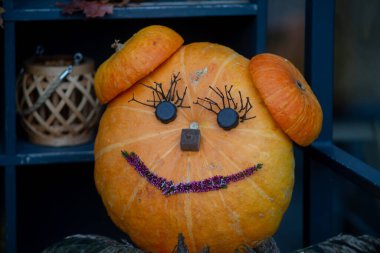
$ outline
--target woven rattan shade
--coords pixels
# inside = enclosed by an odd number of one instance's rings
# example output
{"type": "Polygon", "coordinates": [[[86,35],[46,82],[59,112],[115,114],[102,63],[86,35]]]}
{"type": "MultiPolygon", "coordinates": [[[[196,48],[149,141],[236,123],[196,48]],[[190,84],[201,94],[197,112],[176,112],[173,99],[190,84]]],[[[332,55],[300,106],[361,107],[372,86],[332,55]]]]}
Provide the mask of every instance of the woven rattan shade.
{"type": "Polygon", "coordinates": [[[56,80],[59,75],[71,64],[70,57],[62,56],[58,56],[50,57],[38,57],[38,59],[32,59],[25,62],[25,71],[18,84],[17,101],[18,110],[22,116],[22,122],[25,130],[31,142],[44,145],[55,146],[64,146],[81,144],[89,141],[92,137],[99,118],[100,110],[100,106],[93,89],[94,62],[86,57],[81,64],[73,65],[72,72],[60,82],[59,86],[55,90],[44,102],[43,104],[29,114],[22,113],[35,105],[37,100],[49,89],[49,85],[56,80]]]}

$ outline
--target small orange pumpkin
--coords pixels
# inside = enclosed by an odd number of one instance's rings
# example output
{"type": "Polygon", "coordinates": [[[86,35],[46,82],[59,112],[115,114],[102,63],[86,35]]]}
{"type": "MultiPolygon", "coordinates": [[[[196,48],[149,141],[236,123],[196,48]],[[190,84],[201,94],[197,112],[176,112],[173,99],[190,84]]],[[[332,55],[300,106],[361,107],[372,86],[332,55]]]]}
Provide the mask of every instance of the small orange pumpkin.
{"type": "MultiPolygon", "coordinates": [[[[171,252],[176,244],[178,234],[182,233],[186,239],[190,252],[198,252],[206,246],[213,252],[232,252],[244,243],[252,246],[274,234],[291,199],[294,179],[294,159],[291,141],[277,125],[268,111],[252,81],[249,70],[249,60],[230,49],[221,45],[204,42],[184,45],[149,75],[111,101],[102,117],[95,144],[95,182],[104,204],[113,222],[130,236],[140,248],[149,252],[171,252]],[[192,151],[186,151],[188,141],[192,151]],[[167,108],[160,109],[161,104],[166,104],[167,108]]],[[[102,89],[99,95],[108,98],[115,96],[102,89]]],[[[121,69],[113,69],[114,75],[124,75],[121,69]]],[[[105,71],[100,67],[99,72],[105,71]]]]}
{"type": "Polygon", "coordinates": [[[287,135],[295,142],[301,146],[308,146],[318,137],[322,127],[322,123],[323,115],[321,107],[313,92],[301,73],[289,60],[277,55],[268,53],[264,53],[255,56],[251,59],[249,67],[253,83],[258,90],[266,106],[275,120],[287,135]]]}
{"type": "Polygon", "coordinates": [[[179,48],[183,43],[182,37],[177,33],[168,27],[157,25],[153,25],[141,29],[122,45],[116,42],[116,52],[99,67],[94,79],[94,84],[96,95],[101,103],[107,103],[117,95],[131,86],[137,81],[150,73],[179,48]]]}

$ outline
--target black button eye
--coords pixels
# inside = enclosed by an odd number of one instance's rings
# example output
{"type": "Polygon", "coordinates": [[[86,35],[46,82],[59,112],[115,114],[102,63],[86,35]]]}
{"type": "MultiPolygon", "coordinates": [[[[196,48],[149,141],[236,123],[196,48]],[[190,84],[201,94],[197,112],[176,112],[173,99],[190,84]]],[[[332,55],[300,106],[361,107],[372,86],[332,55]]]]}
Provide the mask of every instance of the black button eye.
{"type": "Polygon", "coordinates": [[[239,97],[234,97],[231,91],[233,87],[232,85],[228,88],[226,84],[223,91],[217,87],[214,88],[210,86],[209,87],[220,99],[214,100],[208,97],[200,98],[199,96],[193,104],[196,104],[216,114],[217,114],[217,122],[219,126],[225,130],[230,130],[238,126],[239,122],[243,122],[247,120],[255,118],[257,116],[248,117],[248,113],[250,112],[253,107],[248,96],[244,101],[240,91],[238,91],[239,97]]]}
{"type": "Polygon", "coordinates": [[[162,101],[164,102],[160,102],[156,107],[155,116],[156,114],[157,119],[166,124],[171,122],[176,119],[177,113],[177,108],[173,103],[166,101],[162,101]]]}
{"type": "Polygon", "coordinates": [[[218,112],[217,117],[217,122],[219,126],[225,130],[231,130],[231,129],[236,127],[239,123],[239,117],[238,113],[234,110],[230,108],[225,108],[218,112]]]}
{"type": "Polygon", "coordinates": [[[143,84],[141,84],[152,91],[152,97],[144,102],[135,99],[134,94],[133,95],[129,102],[135,102],[146,106],[155,108],[155,114],[157,119],[163,123],[167,124],[171,122],[176,119],[177,113],[177,108],[190,108],[190,106],[183,105],[186,94],[187,88],[186,86],[181,96],[177,88],[178,83],[181,79],[179,77],[179,73],[173,74],[170,83],[170,85],[165,93],[161,83],[154,82],[155,86],[151,86],[143,84]]]}

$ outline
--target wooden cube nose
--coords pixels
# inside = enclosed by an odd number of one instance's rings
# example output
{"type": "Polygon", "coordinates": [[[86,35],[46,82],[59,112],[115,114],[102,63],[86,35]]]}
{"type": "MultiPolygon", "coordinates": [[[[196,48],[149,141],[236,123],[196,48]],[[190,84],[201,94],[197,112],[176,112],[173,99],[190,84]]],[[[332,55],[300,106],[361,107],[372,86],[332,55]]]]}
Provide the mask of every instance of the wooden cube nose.
{"type": "Polygon", "coordinates": [[[200,147],[200,137],[201,139],[200,130],[198,129],[194,129],[188,128],[190,129],[182,129],[180,142],[181,150],[186,151],[199,151],[200,147]]]}

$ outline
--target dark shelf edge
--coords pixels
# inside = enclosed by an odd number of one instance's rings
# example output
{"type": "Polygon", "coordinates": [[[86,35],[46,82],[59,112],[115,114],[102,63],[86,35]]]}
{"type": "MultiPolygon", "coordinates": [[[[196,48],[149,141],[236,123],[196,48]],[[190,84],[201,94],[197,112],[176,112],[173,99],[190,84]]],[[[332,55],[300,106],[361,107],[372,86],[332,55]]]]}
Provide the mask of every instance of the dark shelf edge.
{"type": "Polygon", "coordinates": [[[93,149],[93,143],[89,143],[81,145],[68,147],[48,147],[44,146],[36,145],[26,142],[17,143],[16,153],[12,159],[6,159],[13,161],[15,165],[30,165],[43,164],[66,163],[70,163],[91,162],[94,160],[93,149]]]}
{"type": "Polygon", "coordinates": [[[373,194],[380,199],[380,172],[378,169],[371,166],[358,159],[347,152],[336,146],[332,142],[326,141],[315,141],[309,149],[311,151],[310,156],[319,158],[326,162],[333,165],[330,168],[339,175],[343,175],[349,180],[358,185],[362,188],[367,190],[373,194]]]}
{"type": "Polygon", "coordinates": [[[16,155],[16,165],[31,165],[44,164],[65,163],[69,163],[92,162],[93,160],[93,151],[82,151],[80,152],[75,152],[57,153],[51,152],[53,153],[27,153],[21,154],[21,153],[16,155]]]}
{"type": "MultiPolygon", "coordinates": [[[[254,3],[218,4],[189,4],[183,3],[182,5],[176,4],[162,4],[138,5],[122,8],[115,8],[113,14],[107,15],[102,19],[108,20],[119,19],[156,18],[200,17],[217,16],[253,16],[258,14],[258,4],[254,3]]],[[[33,21],[56,20],[82,20],[86,19],[82,14],[66,15],[62,15],[61,10],[62,9],[54,8],[16,9],[6,11],[3,15],[4,21],[33,21]]]]}

